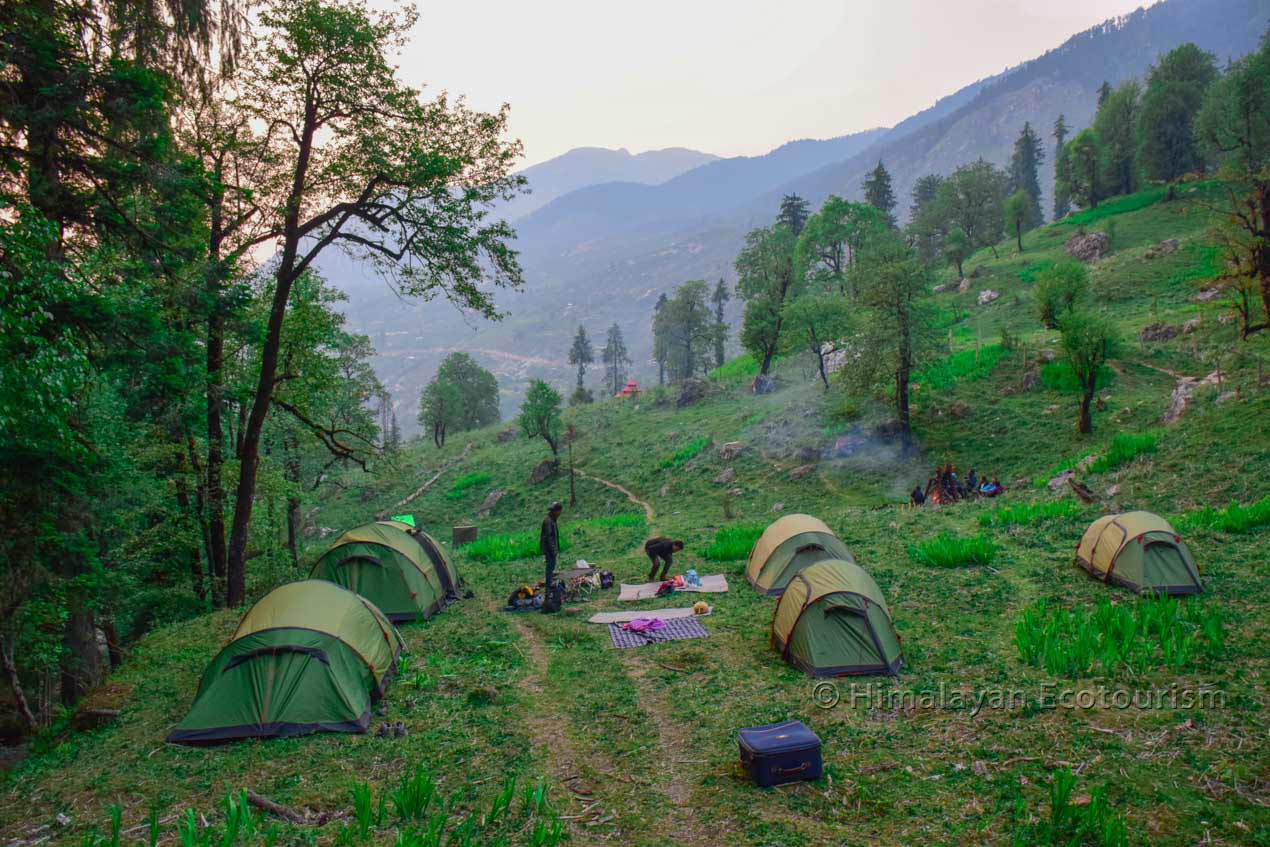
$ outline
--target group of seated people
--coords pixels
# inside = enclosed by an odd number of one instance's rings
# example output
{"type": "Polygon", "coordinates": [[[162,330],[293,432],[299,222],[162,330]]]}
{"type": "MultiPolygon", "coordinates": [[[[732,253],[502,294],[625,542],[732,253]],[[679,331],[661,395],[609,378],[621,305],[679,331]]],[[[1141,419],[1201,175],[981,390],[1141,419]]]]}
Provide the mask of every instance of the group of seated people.
{"type": "Polygon", "coordinates": [[[939,504],[982,497],[996,497],[1006,490],[995,475],[989,481],[986,477],[981,480],[973,467],[969,472],[964,481],[959,478],[955,467],[951,462],[942,467],[936,467],[924,490],[920,485],[915,486],[910,495],[910,504],[916,506],[921,505],[928,501],[939,504]]]}

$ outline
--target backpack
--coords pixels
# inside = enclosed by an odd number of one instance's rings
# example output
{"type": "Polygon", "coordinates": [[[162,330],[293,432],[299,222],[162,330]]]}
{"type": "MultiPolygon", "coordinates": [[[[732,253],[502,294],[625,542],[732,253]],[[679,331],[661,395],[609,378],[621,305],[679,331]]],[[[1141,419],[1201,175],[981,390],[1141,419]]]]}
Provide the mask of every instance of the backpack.
{"type": "Polygon", "coordinates": [[[603,570],[599,572],[600,588],[603,589],[611,588],[614,583],[614,575],[611,571],[603,570]]]}
{"type": "Polygon", "coordinates": [[[542,603],[542,611],[546,613],[551,613],[560,611],[564,600],[564,584],[560,581],[556,581],[549,587],[544,589],[545,598],[542,603]]]}

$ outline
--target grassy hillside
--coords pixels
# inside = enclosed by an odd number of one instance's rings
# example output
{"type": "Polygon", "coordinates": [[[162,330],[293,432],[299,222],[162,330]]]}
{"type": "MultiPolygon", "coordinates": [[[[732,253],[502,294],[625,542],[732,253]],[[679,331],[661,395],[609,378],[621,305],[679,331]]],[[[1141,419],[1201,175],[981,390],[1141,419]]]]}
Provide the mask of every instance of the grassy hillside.
{"type": "MultiPolygon", "coordinates": [[[[1219,305],[1196,305],[1193,295],[1217,272],[1204,199],[1216,188],[1199,183],[1171,204],[1148,192],[1027,235],[1022,256],[1003,246],[973,257],[971,290],[937,295],[947,319],[950,350],[920,376],[915,417],[922,454],[904,459],[874,428],[889,416],[875,401],[820,390],[808,362],[784,360],[778,393],[750,396],[742,361],[712,379],[712,396],[680,410],[669,393],[600,403],[575,413],[578,506],[566,509],[567,559],[585,558],[633,583],[648,569],[637,545],[654,530],[688,542],[679,565],[729,577],[730,593],[711,596],[710,638],[616,652],[588,614],[617,606],[612,593],[553,617],[496,611],[516,585],[540,578],[535,556],[495,562],[505,544],[485,544],[456,556],[476,595],[425,623],[402,628],[410,648],[381,720],[405,723],[405,739],[329,735],[197,750],[165,745],[164,734],[184,714],[202,668],[234,629],[235,614],[222,613],[158,630],[136,648],[96,701],[123,713],[95,732],[50,731],[0,789],[0,836],[23,843],[82,842],[94,827],[107,837],[114,803],[128,844],[146,840],[150,809],[171,844],[188,808],[197,810],[187,843],[223,843],[227,794],[247,788],[288,806],[336,813],[320,828],[273,822],[273,843],[428,844],[427,821],[401,821],[393,798],[418,767],[434,781],[448,843],[550,844],[557,823],[569,843],[830,845],[846,843],[1033,844],[1266,844],[1266,650],[1269,620],[1265,515],[1223,523],[1200,509],[1262,501],[1270,472],[1269,401],[1260,380],[1268,339],[1238,342],[1219,305]],[[773,602],[750,589],[743,578],[748,538],[780,512],[811,511],[836,528],[887,595],[907,662],[899,679],[837,680],[838,701],[780,660],[768,642],[773,602]],[[1058,341],[1038,326],[1031,292],[1037,272],[1063,257],[1064,239],[1081,226],[1111,232],[1114,254],[1090,266],[1094,300],[1121,322],[1128,340],[1102,389],[1092,438],[1074,432],[1076,399],[1053,364],[1029,390],[1024,377],[1058,341]],[[1208,591],[1188,601],[1145,602],[1093,581],[1071,565],[1072,549],[1087,523],[1105,510],[1152,509],[1177,520],[1199,561],[1208,591]],[[827,775],[822,781],[759,791],[738,773],[735,733],[740,726],[799,717],[823,739],[827,775]],[[1002,501],[913,510],[902,505],[905,491],[946,460],[1000,477],[1011,490],[1002,501]],[[976,540],[982,563],[939,567],[921,554],[940,535],[976,540]],[[1202,377],[1220,368],[1222,384],[1201,386],[1180,422],[1160,424],[1179,375],[1202,377]],[[1088,506],[1043,481],[1088,456],[1102,460],[1080,478],[1103,499],[1088,506]],[[1080,645],[1131,619],[1146,631],[1080,661],[1080,645]],[[1198,330],[1161,343],[1137,343],[1143,325],[1198,318],[1198,330]],[[361,835],[354,795],[369,790],[369,829],[361,835]],[[1148,246],[1179,238],[1177,252],[1146,260],[1148,246]],[[839,438],[859,448],[851,458],[833,457],[839,438]],[[1183,695],[1203,691],[1205,708],[1188,707],[1183,695]],[[1000,292],[992,304],[975,305],[982,289],[1000,292]],[[737,458],[724,461],[721,446],[740,442],[737,458]],[[1120,709],[1115,696],[1146,698],[1120,709]]],[[[323,549],[322,526],[336,531],[384,512],[410,511],[445,541],[454,523],[475,521],[483,537],[535,530],[547,501],[569,498],[567,473],[533,487],[525,479],[548,448],[494,429],[455,437],[442,451],[416,442],[373,476],[349,475],[315,504],[307,560],[323,549]],[[494,489],[507,492],[486,518],[474,512],[494,489]],[[407,505],[397,505],[440,471],[436,481],[407,505]]],[[[673,598],[641,606],[686,605],[673,598]]]]}

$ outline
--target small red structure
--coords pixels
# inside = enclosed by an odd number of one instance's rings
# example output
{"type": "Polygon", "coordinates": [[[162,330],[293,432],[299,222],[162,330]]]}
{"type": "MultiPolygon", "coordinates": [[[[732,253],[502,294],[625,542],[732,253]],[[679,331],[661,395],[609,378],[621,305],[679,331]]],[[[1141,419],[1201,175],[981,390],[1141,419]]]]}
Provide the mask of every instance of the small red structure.
{"type": "Polygon", "coordinates": [[[615,397],[628,397],[637,396],[641,390],[636,381],[632,377],[623,388],[615,397]]]}

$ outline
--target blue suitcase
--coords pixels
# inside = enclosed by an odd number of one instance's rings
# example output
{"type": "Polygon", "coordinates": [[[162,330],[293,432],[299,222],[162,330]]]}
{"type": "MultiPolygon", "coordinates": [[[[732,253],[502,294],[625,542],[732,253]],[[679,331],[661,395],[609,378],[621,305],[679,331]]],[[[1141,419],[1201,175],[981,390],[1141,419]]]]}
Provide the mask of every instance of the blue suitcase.
{"type": "Polygon", "coordinates": [[[802,780],[816,780],[822,776],[821,742],[817,735],[798,720],[783,722],[741,729],[738,740],[742,765],[757,786],[766,787],[802,780]]]}

